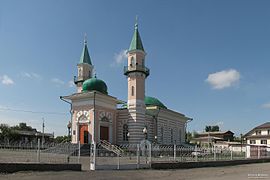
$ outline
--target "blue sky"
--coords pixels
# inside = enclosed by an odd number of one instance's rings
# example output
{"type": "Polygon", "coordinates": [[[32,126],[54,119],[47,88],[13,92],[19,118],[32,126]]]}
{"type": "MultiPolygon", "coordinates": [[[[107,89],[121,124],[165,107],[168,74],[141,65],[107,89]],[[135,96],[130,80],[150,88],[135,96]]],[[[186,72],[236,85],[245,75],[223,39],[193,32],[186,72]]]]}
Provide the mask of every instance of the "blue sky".
{"type": "Polygon", "coordinates": [[[76,74],[76,65],[79,60],[83,45],[84,33],[87,33],[89,52],[98,77],[107,82],[109,94],[122,100],[126,100],[127,94],[127,83],[122,68],[126,64],[124,52],[128,47],[132,37],[136,14],[139,18],[139,29],[147,55],[146,64],[150,69],[151,73],[146,82],[146,94],[158,98],[169,108],[181,112],[194,119],[188,126],[189,130],[202,131],[206,125],[220,125],[222,130],[231,130],[237,134],[245,133],[252,128],[269,120],[270,114],[270,7],[270,2],[265,0],[257,1],[242,0],[210,1],[173,1],[141,0],[133,1],[129,0],[107,1],[103,0],[95,1],[79,1],[49,0],[45,1],[27,0],[22,1],[0,0],[0,123],[7,123],[13,125],[19,122],[26,122],[40,130],[43,117],[45,121],[45,130],[60,135],[66,134],[66,124],[70,120],[69,111],[69,105],[60,100],[58,96],[72,94],[76,89],[70,86],[70,82],[76,74]],[[18,110],[27,110],[37,112],[55,112],[58,114],[20,112],[3,110],[8,108],[18,110]]]}

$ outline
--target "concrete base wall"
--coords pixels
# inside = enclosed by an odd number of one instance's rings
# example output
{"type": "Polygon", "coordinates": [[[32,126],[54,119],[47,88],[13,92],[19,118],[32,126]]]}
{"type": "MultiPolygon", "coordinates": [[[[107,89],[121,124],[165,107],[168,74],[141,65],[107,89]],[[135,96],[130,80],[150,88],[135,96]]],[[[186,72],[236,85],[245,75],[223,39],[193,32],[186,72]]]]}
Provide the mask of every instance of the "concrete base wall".
{"type": "Polygon", "coordinates": [[[81,171],[81,164],[51,164],[33,163],[0,163],[0,173],[12,173],[20,171],[59,171],[68,170],[77,171],[81,171]]]}
{"type": "Polygon", "coordinates": [[[242,160],[218,161],[200,162],[166,162],[152,163],[151,165],[152,169],[186,169],[193,168],[210,167],[229,166],[235,165],[248,164],[255,163],[259,163],[270,162],[270,158],[266,158],[268,159],[250,159],[242,160]]]}

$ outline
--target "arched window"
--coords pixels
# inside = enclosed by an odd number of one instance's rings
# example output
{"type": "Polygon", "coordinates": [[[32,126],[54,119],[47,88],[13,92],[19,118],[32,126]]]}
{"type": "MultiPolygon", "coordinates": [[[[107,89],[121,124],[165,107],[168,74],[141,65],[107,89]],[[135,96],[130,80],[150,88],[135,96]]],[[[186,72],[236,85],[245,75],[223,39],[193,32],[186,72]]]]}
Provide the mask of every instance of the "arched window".
{"type": "Polygon", "coordinates": [[[173,144],[173,129],[171,129],[171,144],[173,144]]]}
{"type": "Polygon", "coordinates": [[[105,116],[101,118],[101,121],[105,122],[109,122],[109,119],[105,116]]]}
{"type": "Polygon", "coordinates": [[[148,130],[148,126],[145,126],[146,131],[144,132],[145,134],[144,133],[145,136],[146,141],[148,138],[148,134],[149,134],[148,130]]]}
{"type": "Polygon", "coordinates": [[[81,115],[78,120],[81,121],[87,121],[87,117],[85,115],[81,115]]]}
{"type": "Polygon", "coordinates": [[[145,65],[145,61],[146,60],[142,59],[142,64],[143,68],[145,65]]]}
{"type": "Polygon", "coordinates": [[[135,66],[135,61],[134,57],[131,57],[131,66],[135,66]]]}
{"type": "Polygon", "coordinates": [[[128,126],[129,125],[125,124],[123,126],[123,141],[128,141],[128,126]]]}
{"type": "Polygon", "coordinates": [[[131,89],[131,96],[134,96],[134,86],[132,86],[131,89]]]}
{"type": "Polygon", "coordinates": [[[162,126],[160,129],[161,138],[160,138],[161,140],[161,144],[163,144],[164,133],[163,128],[162,126]]]}
{"type": "Polygon", "coordinates": [[[182,142],[181,137],[181,127],[179,130],[179,142],[181,143],[182,142]]]}

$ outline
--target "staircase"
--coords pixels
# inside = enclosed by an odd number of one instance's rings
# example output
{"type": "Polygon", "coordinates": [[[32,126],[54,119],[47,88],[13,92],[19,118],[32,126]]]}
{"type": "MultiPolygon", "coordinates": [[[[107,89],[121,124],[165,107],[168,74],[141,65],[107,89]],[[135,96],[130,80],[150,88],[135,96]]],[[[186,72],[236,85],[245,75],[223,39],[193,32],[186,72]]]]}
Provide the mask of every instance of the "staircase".
{"type": "Polygon", "coordinates": [[[100,146],[107,150],[111,152],[113,152],[118,155],[121,156],[121,155],[124,151],[119,147],[115,145],[114,145],[109,142],[105,140],[101,140],[100,142],[100,146]]]}

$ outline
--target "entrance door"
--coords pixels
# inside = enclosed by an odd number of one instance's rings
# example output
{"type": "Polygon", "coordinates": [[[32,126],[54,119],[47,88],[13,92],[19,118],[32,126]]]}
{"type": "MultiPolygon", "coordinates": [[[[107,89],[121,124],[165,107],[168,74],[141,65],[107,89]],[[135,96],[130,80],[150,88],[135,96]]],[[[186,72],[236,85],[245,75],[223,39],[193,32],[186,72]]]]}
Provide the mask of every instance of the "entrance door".
{"type": "Polygon", "coordinates": [[[83,139],[84,143],[84,144],[88,144],[88,131],[84,131],[84,141],[83,139]]]}
{"type": "Polygon", "coordinates": [[[109,141],[109,128],[108,127],[100,126],[100,140],[104,140],[109,141]]]}
{"type": "Polygon", "coordinates": [[[80,137],[79,135],[80,143],[83,144],[88,144],[89,140],[89,136],[88,127],[87,125],[80,125],[79,131],[80,133],[79,132],[80,137]]]}

